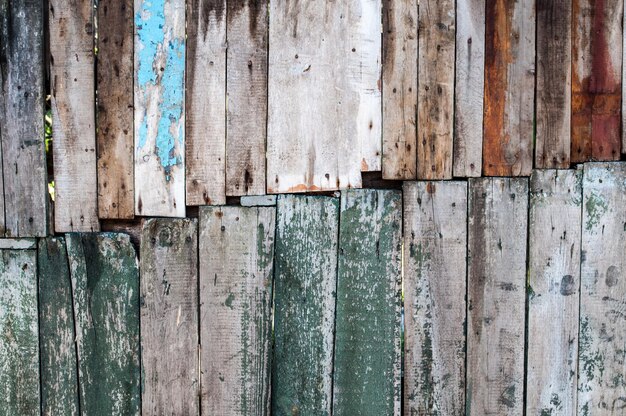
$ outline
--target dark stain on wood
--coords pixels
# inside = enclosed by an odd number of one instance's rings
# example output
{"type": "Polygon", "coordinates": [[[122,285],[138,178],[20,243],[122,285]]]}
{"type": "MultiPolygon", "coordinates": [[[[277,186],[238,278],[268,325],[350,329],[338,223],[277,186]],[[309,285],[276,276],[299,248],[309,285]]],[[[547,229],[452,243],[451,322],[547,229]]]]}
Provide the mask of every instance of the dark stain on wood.
{"type": "Polygon", "coordinates": [[[389,51],[393,51],[395,42],[395,24],[392,10],[394,6],[394,0],[383,0],[383,9],[382,13],[383,17],[383,30],[382,53],[382,63],[383,73],[392,73],[394,65],[394,54],[389,51]]]}
{"type": "Polygon", "coordinates": [[[249,34],[254,38],[256,34],[260,15],[265,12],[265,19],[267,19],[267,2],[262,0],[228,0],[227,20],[229,24],[237,14],[241,13],[243,9],[247,7],[249,11],[249,34]]]}

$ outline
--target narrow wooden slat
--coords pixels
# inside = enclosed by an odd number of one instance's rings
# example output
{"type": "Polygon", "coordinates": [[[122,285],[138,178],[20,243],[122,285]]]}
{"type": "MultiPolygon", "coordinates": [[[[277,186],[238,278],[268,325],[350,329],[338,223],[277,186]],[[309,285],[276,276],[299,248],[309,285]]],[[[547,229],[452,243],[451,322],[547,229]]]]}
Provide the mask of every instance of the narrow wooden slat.
{"type": "Polygon", "coordinates": [[[277,225],[275,257],[275,285],[274,352],[272,374],[272,414],[313,414],[330,415],[332,398],[333,336],[335,317],[335,302],[339,209],[338,199],[326,197],[281,195],[277,203],[277,225]]]}
{"type": "Polygon", "coordinates": [[[467,213],[467,184],[463,182],[406,182],[404,186],[404,246],[406,262],[405,277],[405,339],[404,414],[431,414],[462,415],[465,410],[465,347],[466,297],[467,213]]]}
{"type": "Polygon", "coordinates": [[[456,0],[456,26],[455,105],[453,173],[458,177],[480,177],[482,170],[483,115],[484,83],[485,35],[485,0],[456,0]]]}
{"type": "Polygon", "coordinates": [[[34,238],[10,239],[2,238],[0,241],[0,249],[35,249],[37,246],[37,240],[34,238]]]}
{"type": "Polygon", "coordinates": [[[144,224],[141,241],[141,316],[142,376],[142,414],[182,414],[197,415],[199,411],[199,393],[198,324],[197,221],[193,219],[149,219],[144,224]]]}
{"type": "Polygon", "coordinates": [[[5,195],[0,195],[0,232],[4,231],[8,237],[23,237],[46,236],[48,227],[47,208],[48,208],[47,177],[44,138],[44,32],[44,6],[42,0],[20,1],[15,2],[0,0],[0,61],[3,65],[0,73],[0,140],[2,149],[3,177],[0,182],[5,195]]]}
{"type": "Polygon", "coordinates": [[[201,359],[202,413],[212,415],[269,415],[271,327],[271,318],[275,216],[276,209],[268,207],[254,208],[232,207],[208,207],[200,209],[199,253],[200,263],[200,322],[202,346],[201,359]]]}
{"type": "Polygon", "coordinates": [[[582,241],[580,313],[578,363],[578,415],[609,415],[622,414],[626,404],[626,380],[624,376],[624,346],[626,342],[626,329],[624,325],[624,299],[626,295],[626,281],[623,277],[623,272],[626,268],[626,227],[626,166],[622,163],[585,164],[583,183],[582,241]]]}
{"type": "Polygon", "coordinates": [[[468,225],[468,283],[467,368],[466,404],[468,415],[518,415],[523,413],[524,379],[524,349],[527,223],[528,211],[528,180],[520,178],[484,178],[469,180],[468,225]]]}
{"type": "Polygon", "coordinates": [[[261,196],[242,196],[240,200],[241,206],[275,206],[277,197],[276,195],[263,195],[261,196]]]}
{"type": "Polygon", "coordinates": [[[455,0],[422,0],[419,5],[419,51],[418,68],[419,90],[418,95],[417,118],[419,124],[417,144],[417,179],[450,179],[452,174],[453,127],[455,62],[455,0]]]}
{"type": "Polygon", "coordinates": [[[97,200],[97,172],[95,128],[95,91],[93,21],[93,1],[66,0],[49,0],[50,61],[51,99],[54,142],[53,148],[55,193],[54,222],[56,232],[91,231],[99,231],[97,200]]]}
{"type": "Polygon", "coordinates": [[[418,90],[417,85],[418,73],[417,69],[418,49],[418,8],[416,0],[384,0],[383,4],[382,77],[382,136],[383,146],[382,174],[384,179],[415,179],[417,170],[417,131],[416,127],[418,90]]]}
{"type": "Polygon", "coordinates": [[[100,218],[115,219],[128,219],[134,217],[134,198],[133,83],[133,0],[99,0],[97,9],[98,17],[97,115],[98,183],[98,212],[100,218]]]}
{"type": "Polygon", "coordinates": [[[533,135],[535,68],[535,0],[499,0],[486,2],[485,29],[485,85],[484,108],[483,174],[487,176],[529,176],[533,163],[533,135]]]}
{"type": "Polygon", "coordinates": [[[3,289],[0,293],[0,370],[0,413],[4,415],[36,416],[40,415],[39,364],[39,341],[38,336],[36,254],[36,250],[0,250],[0,285],[3,289]]]}
{"type": "Polygon", "coordinates": [[[134,169],[135,189],[135,214],[147,216],[185,216],[185,32],[185,0],[134,0],[135,21],[134,72],[135,165],[134,169]]]}
{"type": "Polygon", "coordinates": [[[338,416],[359,414],[400,415],[400,396],[401,392],[400,371],[401,367],[400,346],[402,207],[402,195],[400,191],[377,190],[352,190],[342,192],[341,204],[337,290],[333,399],[333,414],[338,416]]]}
{"type": "Polygon", "coordinates": [[[186,100],[186,205],[225,204],[226,128],[226,0],[188,0],[187,5],[187,26],[188,39],[187,43],[186,78],[187,89],[186,100]]]}

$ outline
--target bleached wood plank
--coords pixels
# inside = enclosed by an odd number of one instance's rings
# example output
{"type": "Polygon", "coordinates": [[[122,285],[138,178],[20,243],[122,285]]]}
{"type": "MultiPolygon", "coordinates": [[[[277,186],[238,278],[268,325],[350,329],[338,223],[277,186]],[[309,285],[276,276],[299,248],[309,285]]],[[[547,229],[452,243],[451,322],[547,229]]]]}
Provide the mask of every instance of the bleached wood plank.
{"type": "Polygon", "coordinates": [[[247,207],[256,206],[276,206],[277,195],[263,195],[261,196],[242,196],[240,200],[241,206],[249,206],[247,207]]]}
{"type": "Polygon", "coordinates": [[[37,240],[34,238],[30,238],[12,239],[2,238],[0,241],[0,249],[35,249],[37,246],[37,240]]]}

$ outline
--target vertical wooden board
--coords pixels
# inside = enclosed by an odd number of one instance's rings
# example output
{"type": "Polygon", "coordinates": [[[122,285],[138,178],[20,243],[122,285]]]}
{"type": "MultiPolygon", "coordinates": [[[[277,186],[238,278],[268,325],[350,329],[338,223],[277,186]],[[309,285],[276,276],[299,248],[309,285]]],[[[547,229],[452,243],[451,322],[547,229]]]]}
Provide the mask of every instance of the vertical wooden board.
{"type": "Polygon", "coordinates": [[[113,414],[136,415],[140,414],[139,315],[139,274],[136,254],[128,235],[107,233],[97,234],[74,234],[66,234],[67,252],[71,277],[79,379],[80,407],[82,414],[113,414]]]}
{"type": "Polygon", "coordinates": [[[66,0],[49,0],[49,24],[51,99],[54,142],[53,148],[55,193],[54,226],[56,232],[91,231],[99,231],[97,200],[97,178],[95,110],[94,38],[93,5],[92,1],[66,0]]]}
{"type": "Polygon", "coordinates": [[[418,68],[419,90],[418,95],[417,118],[419,124],[417,144],[417,179],[452,179],[452,169],[453,129],[455,60],[455,20],[456,0],[422,0],[419,5],[419,51],[418,68]]]}
{"type": "Polygon", "coordinates": [[[417,81],[418,77],[417,61],[418,57],[418,9],[417,0],[383,0],[382,77],[382,145],[383,149],[382,164],[382,175],[384,179],[395,179],[400,180],[415,179],[417,170],[417,123],[416,125],[418,89],[417,81]]]}
{"type": "Polygon", "coordinates": [[[483,163],[483,174],[487,176],[530,176],[533,163],[533,137],[535,62],[535,0],[498,0],[487,2],[485,21],[485,79],[484,114],[483,163]]]}
{"type": "Polygon", "coordinates": [[[624,345],[626,341],[626,329],[623,324],[626,281],[622,276],[626,268],[626,230],[623,226],[626,222],[626,166],[622,163],[596,163],[584,165],[583,194],[580,317],[578,367],[578,415],[609,415],[622,414],[626,405],[626,379],[624,375],[624,345]]]}
{"type": "Polygon", "coordinates": [[[455,177],[481,177],[482,161],[483,119],[484,80],[485,40],[485,0],[456,0],[456,44],[454,130],[453,173],[455,177]]]}
{"type": "Polygon", "coordinates": [[[308,196],[280,195],[277,204],[277,225],[275,259],[274,353],[272,371],[272,414],[303,414],[330,415],[331,409],[333,354],[333,337],[335,317],[339,207],[339,199],[319,196],[308,196]]]}
{"type": "Polygon", "coordinates": [[[76,340],[72,298],[72,286],[65,240],[61,238],[50,237],[38,241],[39,318],[41,373],[41,413],[47,416],[66,415],[75,416],[79,414],[78,366],[75,338],[76,340]]]}
{"type": "Polygon", "coordinates": [[[582,202],[582,170],[534,170],[530,182],[529,245],[528,331],[526,415],[576,415],[577,364],[580,267],[580,250],[582,202]]]}
{"type": "Polygon", "coordinates": [[[406,262],[405,277],[405,318],[404,411],[406,415],[423,414],[462,415],[465,410],[465,352],[467,228],[467,182],[406,182],[404,186],[404,246],[406,262]]]}
{"type": "Polygon", "coordinates": [[[187,90],[185,98],[186,112],[186,205],[225,204],[226,128],[226,0],[188,0],[187,5],[187,39],[186,80],[187,90]]]}
{"type": "Polygon", "coordinates": [[[0,250],[0,285],[3,289],[0,293],[0,367],[0,411],[2,415],[22,415],[27,416],[40,414],[39,365],[39,337],[37,311],[36,250],[0,250]]]}
{"type": "Polygon", "coordinates": [[[4,211],[0,218],[0,231],[5,231],[8,237],[22,237],[45,236],[47,232],[47,176],[44,137],[44,37],[44,2],[40,0],[14,2],[2,0],[0,4],[0,61],[2,65],[0,72],[0,138],[2,149],[3,177],[0,181],[0,185],[4,191],[4,196],[0,195],[0,208],[4,211]]]}
{"type": "Polygon", "coordinates": [[[351,35],[356,29],[349,18],[357,6],[350,2],[293,2],[285,0],[272,0],[270,4],[268,97],[267,180],[267,193],[278,193],[332,190],[361,187],[361,155],[357,124],[360,101],[360,82],[354,42],[351,42],[351,35]]]}
{"type": "Polygon", "coordinates": [[[134,217],[134,193],[133,88],[133,26],[133,0],[99,0],[97,9],[98,17],[97,115],[98,183],[98,212],[100,218],[113,219],[128,219],[134,217]]]}
{"type": "Polygon", "coordinates": [[[141,241],[141,322],[142,374],[142,414],[199,414],[199,395],[200,391],[198,347],[198,282],[197,221],[193,219],[149,219],[144,224],[141,241]]]}
{"type": "Polygon", "coordinates": [[[468,226],[468,286],[467,365],[466,406],[468,415],[519,415],[523,413],[524,379],[524,350],[527,223],[528,211],[528,180],[521,178],[482,178],[469,181],[468,226]]]}
{"type": "Polygon", "coordinates": [[[402,195],[400,191],[377,190],[344,190],[341,201],[336,317],[335,354],[333,376],[333,415],[400,415],[401,371],[400,342],[402,211],[402,195]]]}
{"type": "Polygon", "coordinates": [[[254,208],[232,207],[202,207],[200,211],[199,251],[200,265],[200,326],[202,345],[201,359],[202,413],[209,415],[270,415],[270,379],[271,319],[275,217],[276,209],[268,207],[254,208]]]}
{"type": "Polygon", "coordinates": [[[135,215],[185,217],[185,24],[185,0],[134,0],[135,28],[134,62],[135,66],[134,93],[135,165],[134,169],[135,187],[135,215]]]}

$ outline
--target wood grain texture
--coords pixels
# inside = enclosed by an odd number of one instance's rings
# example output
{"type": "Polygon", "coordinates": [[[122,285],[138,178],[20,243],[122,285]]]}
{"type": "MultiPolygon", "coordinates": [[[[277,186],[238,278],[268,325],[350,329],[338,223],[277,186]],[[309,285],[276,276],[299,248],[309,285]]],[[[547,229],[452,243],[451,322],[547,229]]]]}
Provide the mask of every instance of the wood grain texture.
{"type": "Polygon", "coordinates": [[[452,173],[455,61],[455,20],[456,0],[421,0],[419,6],[419,40],[418,77],[419,81],[417,119],[419,123],[417,145],[417,179],[452,179],[452,173]]]}
{"type": "Polygon", "coordinates": [[[395,179],[400,180],[415,179],[417,171],[417,120],[418,77],[417,63],[418,55],[418,9],[417,0],[383,0],[382,79],[382,118],[383,122],[382,133],[383,148],[382,165],[382,174],[384,179],[395,179]]]}
{"type": "Polygon", "coordinates": [[[271,316],[275,219],[276,208],[267,207],[255,208],[233,207],[202,207],[199,214],[200,302],[200,327],[202,344],[201,359],[202,413],[210,415],[255,415],[264,416],[270,414],[270,357],[272,320],[271,316]]]}
{"type": "Polygon", "coordinates": [[[332,398],[333,341],[337,268],[339,201],[335,197],[282,195],[278,197],[277,210],[275,261],[274,352],[272,374],[272,414],[277,415],[309,414],[330,415],[332,398]]]}
{"type": "Polygon", "coordinates": [[[455,88],[453,169],[454,177],[480,177],[482,170],[483,114],[484,91],[485,45],[485,0],[456,0],[456,43],[455,88]]]}
{"type": "Polygon", "coordinates": [[[405,317],[404,412],[408,415],[418,414],[422,415],[463,415],[465,410],[465,353],[467,228],[467,182],[405,182],[404,187],[404,203],[405,295],[405,317]]]}
{"type": "Polygon", "coordinates": [[[536,132],[535,167],[543,169],[548,168],[568,168],[570,164],[571,137],[571,98],[572,0],[537,0],[537,56],[536,101],[537,105],[536,114],[536,132]]]}
{"type": "Polygon", "coordinates": [[[97,137],[98,161],[97,165],[98,181],[98,213],[100,218],[113,219],[129,219],[134,217],[134,175],[133,78],[133,0],[99,0],[97,9],[98,25],[97,112],[97,137]]]}
{"type": "Polygon", "coordinates": [[[55,192],[54,223],[55,232],[99,231],[97,200],[97,164],[96,155],[94,45],[93,2],[88,0],[49,0],[50,69],[52,118],[54,139],[53,151],[55,192]]]}
{"type": "Polygon", "coordinates": [[[34,238],[26,238],[14,239],[2,238],[0,241],[0,249],[35,249],[37,246],[37,240],[34,238]]]}
{"type": "Polygon", "coordinates": [[[134,172],[135,184],[135,214],[145,216],[185,217],[185,0],[134,0],[135,19],[134,72],[134,104],[135,162],[134,172]]]}
{"type": "Polygon", "coordinates": [[[401,377],[400,327],[401,296],[402,193],[398,191],[378,190],[351,190],[342,192],[340,218],[334,363],[333,378],[333,415],[400,415],[401,377]]]}
{"type": "Polygon", "coordinates": [[[526,415],[576,415],[579,298],[580,276],[580,254],[582,202],[582,170],[534,170],[530,180],[529,244],[528,330],[526,415]]]}
{"type": "Polygon", "coordinates": [[[518,415],[523,413],[524,381],[524,351],[527,221],[528,213],[528,180],[521,178],[482,178],[469,180],[468,227],[468,298],[466,407],[468,415],[518,415]]]}
{"type": "Polygon", "coordinates": [[[0,215],[0,233],[4,231],[7,237],[23,237],[46,236],[48,227],[48,204],[46,163],[44,139],[44,12],[44,6],[42,0],[16,1],[1,0],[0,5],[0,88],[0,140],[2,148],[3,177],[0,181],[4,193],[0,207],[4,212],[0,215]]]}
{"type": "Polygon", "coordinates": [[[485,21],[485,84],[484,107],[483,176],[530,176],[533,163],[533,129],[534,107],[535,57],[535,0],[497,0],[487,2],[485,21]]]}
{"type": "Polygon", "coordinates": [[[186,81],[187,88],[186,101],[186,205],[225,204],[226,130],[226,0],[189,0],[187,4],[187,38],[186,81]]]}
{"type": "Polygon", "coordinates": [[[174,414],[199,415],[199,400],[200,384],[198,344],[198,284],[197,219],[149,219],[144,224],[141,241],[141,286],[142,406],[142,414],[174,414]]]}

